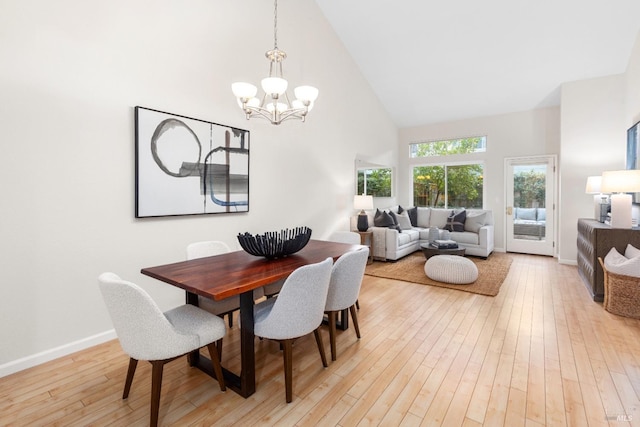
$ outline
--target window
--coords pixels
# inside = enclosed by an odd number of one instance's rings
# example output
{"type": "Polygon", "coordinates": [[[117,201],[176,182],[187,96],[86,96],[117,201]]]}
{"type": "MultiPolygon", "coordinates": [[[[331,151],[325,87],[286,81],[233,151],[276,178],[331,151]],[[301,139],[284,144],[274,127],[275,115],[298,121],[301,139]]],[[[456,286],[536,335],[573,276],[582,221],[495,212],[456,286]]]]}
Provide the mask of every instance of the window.
{"type": "Polygon", "coordinates": [[[483,163],[473,164],[419,166],[413,167],[413,184],[414,206],[423,206],[453,208],[483,208],[483,163]]]}
{"type": "Polygon", "coordinates": [[[410,144],[410,158],[440,156],[486,152],[486,136],[481,137],[474,137],[458,139],[414,143],[410,144]]]}
{"type": "Polygon", "coordinates": [[[415,206],[423,206],[453,208],[483,208],[483,196],[484,162],[478,160],[478,153],[486,153],[486,136],[414,143],[410,144],[410,158],[417,159],[413,162],[413,197],[415,206]],[[440,157],[458,155],[456,162],[424,164],[418,162],[427,162],[427,157],[440,157]]]}
{"type": "Polygon", "coordinates": [[[357,194],[370,195],[374,197],[392,197],[392,168],[369,168],[367,169],[357,169],[357,194]]]}

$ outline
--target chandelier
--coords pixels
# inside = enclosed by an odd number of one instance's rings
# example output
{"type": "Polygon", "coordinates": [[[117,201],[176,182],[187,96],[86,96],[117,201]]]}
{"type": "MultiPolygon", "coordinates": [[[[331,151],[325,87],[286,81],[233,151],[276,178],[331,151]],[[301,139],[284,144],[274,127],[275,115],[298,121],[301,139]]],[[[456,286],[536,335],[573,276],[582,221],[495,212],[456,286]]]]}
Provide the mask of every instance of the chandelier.
{"type": "Polygon", "coordinates": [[[269,120],[272,124],[277,125],[288,119],[298,119],[304,122],[307,114],[312,108],[319,92],[317,88],[310,86],[299,86],[295,88],[294,93],[296,98],[291,102],[287,93],[288,82],[283,78],[282,63],[286,56],[285,52],[278,49],[277,38],[277,0],[274,0],[274,49],[267,51],[265,55],[270,63],[268,77],[262,79],[261,84],[264,94],[261,99],[256,97],[258,89],[253,84],[242,82],[236,82],[232,84],[232,90],[237,99],[239,105],[245,113],[247,120],[253,117],[259,117],[269,120]]]}

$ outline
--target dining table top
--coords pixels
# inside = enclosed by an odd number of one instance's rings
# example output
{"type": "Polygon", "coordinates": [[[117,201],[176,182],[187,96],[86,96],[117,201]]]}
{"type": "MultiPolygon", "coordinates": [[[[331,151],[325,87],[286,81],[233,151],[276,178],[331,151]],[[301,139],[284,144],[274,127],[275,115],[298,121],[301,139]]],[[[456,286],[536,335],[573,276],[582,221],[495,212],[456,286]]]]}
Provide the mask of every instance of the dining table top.
{"type": "Polygon", "coordinates": [[[329,256],[335,260],[345,253],[363,247],[358,245],[318,240],[310,240],[306,246],[297,253],[281,258],[270,260],[265,258],[252,255],[242,250],[222,254],[214,256],[195,259],[142,269],[141,273],[195,294],[216,300],[220,300],[252,290],[277,281],[286,277],[299,267],[323,261],[329,256]]]}

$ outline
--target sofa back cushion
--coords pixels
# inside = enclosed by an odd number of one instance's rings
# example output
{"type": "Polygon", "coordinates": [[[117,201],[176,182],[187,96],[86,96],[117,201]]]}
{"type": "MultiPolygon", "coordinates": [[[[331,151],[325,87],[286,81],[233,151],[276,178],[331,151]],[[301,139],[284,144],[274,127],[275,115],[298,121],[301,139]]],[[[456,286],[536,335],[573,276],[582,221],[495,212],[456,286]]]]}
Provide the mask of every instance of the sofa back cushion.
{"type": "Polygon", "coordinates": [[[439,209],[435,208],[430,210],[430,223],[426,226],[434,226],[440,229],[444,229],[447,223],[448,217],[453,211],[449,209],[439,209]]]}
{"type": "Polygon", "coordinates": [[[536,212],[536,208],[516,208],[515,217],[514,219],[527,220],[536,221],[537,217],[536,212]]]}
{"type": "Polygon", "coordinates": [[[537,208],[537,221],[546,221],[546,209],[544,208],[537,208]]]}
{"type": "Polygon", "coordinates": [[[431,209],[427,207],[418,207],[417,210],[417,225],[418,227],[427,228],[431,225],[430,224],[431,209]]]}

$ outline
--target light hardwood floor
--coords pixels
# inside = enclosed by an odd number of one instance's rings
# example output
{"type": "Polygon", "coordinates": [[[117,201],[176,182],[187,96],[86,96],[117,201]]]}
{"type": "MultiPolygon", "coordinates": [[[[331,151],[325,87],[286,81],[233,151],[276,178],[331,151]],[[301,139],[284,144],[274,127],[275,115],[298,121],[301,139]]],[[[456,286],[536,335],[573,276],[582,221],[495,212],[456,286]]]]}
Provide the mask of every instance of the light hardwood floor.
{"type": "MultiPolygon", "coordinates": [[[[310,426],[398,425],[489,426],[613,426],[640,425],[640,321],[615,316],[603,310],[602,305],[592,301],[573,266],[560,265],[552,258],[513,254],[514,262],[498,296],[494,297],[366,276],[360,297],[359,315],[362,339],[357,341],[353,329],[338,334],[338,359],[323,370],[312,335],[298,341],[294,348],[294,401],[285,404],[282,361],[277,343],[256,340],[258,392],[246,400],[231,391],[222,394],[214,380],[187,365],[186,359],[178,359],[165,367],[160,413],[160,425],[201,426],[247,425],[310,426]]],[[[128,359],[115,341],[0,379],[0,425],[147,425],[149,421],[150,364],[140,363],[128,401],[121,398],[128,359]]],[[[223,365],[238,368],[238,330],[236,325],[225,338],[223,365]]],[[[322,332],[328,352],[328,332],[322,332]]]]}

